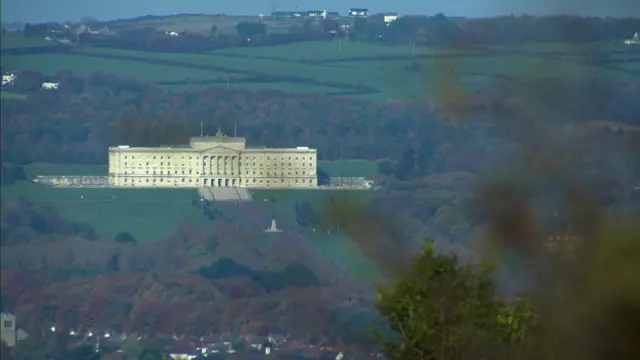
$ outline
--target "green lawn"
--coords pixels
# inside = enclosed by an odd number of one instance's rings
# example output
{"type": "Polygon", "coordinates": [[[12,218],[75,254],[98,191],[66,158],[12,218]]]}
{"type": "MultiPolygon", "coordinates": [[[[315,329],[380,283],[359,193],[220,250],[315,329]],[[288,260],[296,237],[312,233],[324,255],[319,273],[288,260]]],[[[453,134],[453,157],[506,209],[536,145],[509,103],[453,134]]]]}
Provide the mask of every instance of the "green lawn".
{"type": "MultiPolygon", "coordinates": [[[[52,188],[30,182],[22,182],[2,187],[2,197],[14,199],[22,195],[34,203],[51,205],[60,210],[63,215],[73,220],[90,223],[104,238],[113,238],[118,231],[129,231],[140,241],[155,241],[174,233],[185,219],[193,219],[199,221],[207,221],[197,209],[191,207],[191,200],[197,196],[196,189],[106,189],[52,188]]],[[[293,191],[285,190],[263,191],[254,191],[255,199],[268,217],[275,211],[283,221],[294,224],[295,220],[294,203],[301,201],[310,201],[315,207],[322,208],[331,197],[340,198],[347,196],[355,201],[367,202],[372,193],[364,191],[351,191],[347,192],[315,190],[301,190],[293,191]],[[276,199],[276,204],[262,201],[272,197],[276,199]]],[[[25,167],[25,173],[29,179],[42,175],[88,175],[103,176],[107,174],[107,166],[31,164],[25,167]]],[[[319,166],[332,176],[372,177],[378,171],[376,162],[353,161],[351,162],[321,162],[319,166]]],[[[328,251],[349,258],[355,249],[343,248],[349,242],[339,236],[329,236],[309,233],[328,251]]]]}
{"type": "Polygon", "coordinates": [[[274,213],[277,218],[278,226],[286,231],[292,229],[310,241],[314,247],[321,250],[327,258],[345,266],[352,272],[368,279],[375,280],[379,275],[376,269],[363,255],[359,249],[350,238],[341,233],[329,235],[318,230],[314,231],[310,228],[297,228],[296,223],[295,204],[307,200],[321,217],[330,201],[350,201],[365,204],[372,199],[374,193],[367,191],[310,190],[253,190],[252,194],[257,205],[265,218],[269,219],[274,213]],[[276,202],[271,202],[272,198],[276,202]]]}
{"type": "Polygon", "coordinates": [[[185,219],[192,219],[198,221],[207,221],[201,214],[199,210],[191,206],[191,200],[197,197],[197,192],[193,189],[78,189],[52,188],[29,182],[20,182],[15,184],[2,186],[2,198],[14,199],[22,195],[34,203],[52,206],[59,210],[63,216],[72,220],[91,224],[102,237],[112,239],[120,231],[128,231],[139,241],[143,242],[159,240],[174,233],[185,219]]]}

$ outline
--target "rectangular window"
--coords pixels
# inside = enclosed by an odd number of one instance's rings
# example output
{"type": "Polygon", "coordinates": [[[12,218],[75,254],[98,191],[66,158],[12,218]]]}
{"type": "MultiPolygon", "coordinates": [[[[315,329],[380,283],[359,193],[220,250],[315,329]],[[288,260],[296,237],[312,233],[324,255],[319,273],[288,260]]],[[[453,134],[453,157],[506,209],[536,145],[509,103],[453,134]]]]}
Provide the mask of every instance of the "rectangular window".
{"type": "Polygon", "coordinates": [[[10,320],[5,320],[4,323],[4,327],[7,328],[11,328],[12,326],[12,321],[10,320]]]}

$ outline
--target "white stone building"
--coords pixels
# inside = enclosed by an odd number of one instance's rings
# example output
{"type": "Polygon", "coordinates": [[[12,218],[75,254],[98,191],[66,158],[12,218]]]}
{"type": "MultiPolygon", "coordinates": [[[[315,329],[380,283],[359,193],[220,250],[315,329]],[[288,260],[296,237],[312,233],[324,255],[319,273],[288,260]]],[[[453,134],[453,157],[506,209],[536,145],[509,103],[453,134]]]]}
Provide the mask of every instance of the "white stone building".
{"type": "Polygon", "coordinates": [[[140,147],[118,146],[109,148],[109,185],[117,187],[176,187],[185,188],[218,187],[275,188],[317,188],[317,150],[306,147],[288,148],[246,148],[246,139],[239,137],[229,137],[218,131],[216,136],[191,138],[190,145],[182,147],[140,147]]]}

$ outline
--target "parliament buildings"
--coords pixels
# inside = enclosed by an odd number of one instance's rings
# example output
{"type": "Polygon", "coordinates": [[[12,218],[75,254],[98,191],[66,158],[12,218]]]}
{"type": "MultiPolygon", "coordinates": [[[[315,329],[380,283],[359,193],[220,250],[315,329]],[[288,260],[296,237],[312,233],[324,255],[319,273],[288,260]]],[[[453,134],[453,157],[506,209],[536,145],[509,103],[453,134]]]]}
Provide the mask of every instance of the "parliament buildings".
{"type": "Polygon", "coordinates": [[[246,139],[239,137],[228,137],[219,130],[215,136],[204,136],[192,138],[188,146],[170,147],[141,147],[119,146],[109,148],[109,185],[116,187],[179,187],[186,188],[209,187],[285,188],[317,188],[317,150],[306,147],[288,148],[246,148],[246,139]]]}

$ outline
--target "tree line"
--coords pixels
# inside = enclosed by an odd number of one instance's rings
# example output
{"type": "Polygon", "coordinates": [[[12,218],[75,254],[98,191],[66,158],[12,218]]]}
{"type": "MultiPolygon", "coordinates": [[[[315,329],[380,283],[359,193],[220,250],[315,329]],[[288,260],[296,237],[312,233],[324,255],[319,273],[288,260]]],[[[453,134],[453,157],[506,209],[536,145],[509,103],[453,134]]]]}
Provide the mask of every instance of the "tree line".
{"type": "Polygon", "coordinates": [[[14,201],[2,198],[2,204],[3,210],[1,219],[2,221],[2,228],[0,242],[3,245],[17,245],[33,243],[40,241],[55,241],[56,239],[68,237],[80,237],[89,240],[96,240],[98,237],[94,228],[89,224],[71,221],[60,216],[57,210],[49,206],[40,207],[36,206],[24,198],[20,198],[14,201]]]}
{"type": "MultiPolygon", "coordinates": [[[[390,23],[385,23],[381,15],[375,15],[368,18],[356,18],[347,20],[306,18],[292,23],[287,32],[271,32],[269,23],[260,20],[239,22],[234,32],[222,32],[215,23],[208,32],[183,32],[178,36],[170,36],[150,25],[135,27],[124,27],[108,35],[85,33],[76,34],[58,24],[26,24],[23,30],[24,36],[41,39],[51,34],[77,40],[80,44],[148,51],[181,52],[203,51],[226,47],[278,45],[287,43],[345,38],[355,41],[370,41],[400,44],[414,43],[419,44],[456,46],[461,45],[519,44],[549,42],[570,43],[601,42],[617,42],[629,37],[636,31],[640,24],[640,20],[633,18],[605,18],[564,16],[553,16],[539,17],[526,15],[476,19],[466,18],[450,18],[441,13],[431,16],[403,16],[390,23]]],[[[106,22],[92,25],[96,29],[110,24],[106,22]]]]}
{"type": "MultiPolygon", "coordinates": [[[[332,98],[324,95],[287,94],[277,91],[254,92],[213,88],[176,94],[163,92],[153,84],[118,78],[104,73],[95,73],[84,79],[66,70],[50,77],[61,84],[58,91],[33,90],[25,101],[3,100],[2,158],[4,163],[25,164],[32,162],[102,164],[107,163],[107,148],[114,145],[151,146],[187,144],[190,136],[200,134],[200,119],[204,121],[204,133],[213,135],[218,127],[228,134],[235,130],[251,144],[272,147],[290,147],[304,144],[318,149],[320,160],[372,159],[391,159],[382,172],[403,179],[417,178],[428,174],[461,170],[475,172],[495,163],[510,161],[493,155],[499,153],[515,156],[514,151],[499,152],[525,139],[516,138],[500,129],[501,124],[508,124],[525,136],[524,127],[518,129],[514,120],[545,111],[549,128],[554,128],[551,119],[581,127],[595,120],[605,119],[632,127],[638,125],[638,119],[640,86],[611,80],[587,80],[575,83],[559,79],[506,82],[470,96],[453,91],[444,91],[435,98],[415,99],[385,103],[376,103],[353,99],[332,98]],[[568,105],[559,108],[556,98],[568,105]],[[458,118],[464,119],[464,126],[458,126],[458,118]],[[493,150],[487,149],[486,142],[492,142],[493,150]],[[542,97],[545,104],[534,106],[542,97]]],[[[15,84],[18,88],[32,89],[43,77],[37,72],[23,71],[15,84]]],[[[589,141],[582,145],[596,156],[602,146],[621,146],[615,141],[589,141]]]]}

